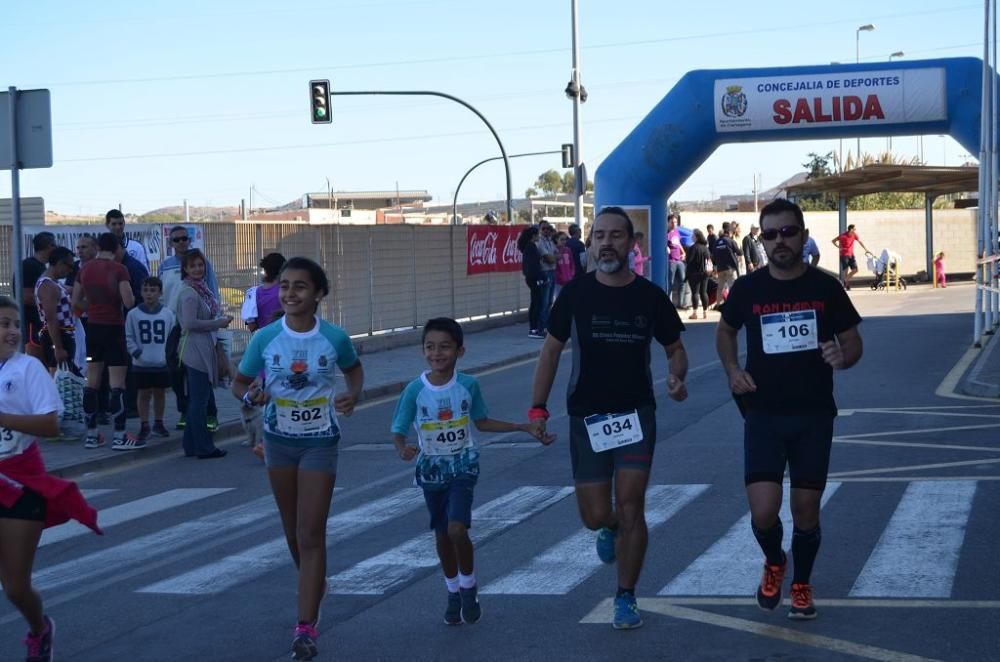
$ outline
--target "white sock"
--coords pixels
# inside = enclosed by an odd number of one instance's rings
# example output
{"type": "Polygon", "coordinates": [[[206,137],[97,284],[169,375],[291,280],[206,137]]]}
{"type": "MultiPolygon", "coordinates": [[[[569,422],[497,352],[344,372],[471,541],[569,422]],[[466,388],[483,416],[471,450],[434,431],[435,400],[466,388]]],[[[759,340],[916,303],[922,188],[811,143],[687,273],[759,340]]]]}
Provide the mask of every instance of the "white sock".
{"type": "Polygon", "coordinates": [[[453,577],[449,577],[445,576],[445,582],[447,589],[451,593],[455,593],[459,592],[460,586],[460,581],[459,576],[453,577]]]}
{"type": "Polygon", "coordinates": [[[476,585],[475,573],[473,571],[470,575],[465,575],[460,572],[458,576],[458,583],[460,588],[465,589],[469,589],[475,587],[476,585]]]}

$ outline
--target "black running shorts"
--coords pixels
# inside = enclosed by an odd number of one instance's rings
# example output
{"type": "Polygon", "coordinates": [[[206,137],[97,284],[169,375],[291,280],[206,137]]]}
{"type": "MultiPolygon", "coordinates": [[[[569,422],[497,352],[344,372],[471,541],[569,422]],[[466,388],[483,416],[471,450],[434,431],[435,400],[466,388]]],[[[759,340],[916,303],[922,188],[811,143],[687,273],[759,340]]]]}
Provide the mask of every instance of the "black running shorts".
{"type": "Polygon", "coordinates": [[[594,451],[591,445],[583,417],[570,416],[570,447],[573,476],[575,482],[604,482],[612,480],[616,469],[636,469],[648,472],[651,467],[656,441],[656,420],[654,406],[638,408],[639,421],[644,434],[643,441],[598,453],[594,451]]]}
{"type": "Polygon", "coordinates": [[[25,487],[22,495],[10,508],[6,508],[0,505],[0,518],[18,519],[22,520],[44,522],[47,514],[47,502],[41,495],[25,487]]]}
{"type": "Polygon", "coordinates": [[[109,367],[123,367],[128,365],[128,360],[125,339],[125,330],[124,325],[107,325],[92,323],[87,325],[86,336],[87,363],[102,363],[109,367]]]}
{"type": "Polygon", "coordinates": [[[782,482],[787,463],[791,488],[823,490],[826,484],[832,444],[834,418],[831,414],[783,415],[750,410],[745,414],[744,429],[745,483],[764,482],[782,482]]]}

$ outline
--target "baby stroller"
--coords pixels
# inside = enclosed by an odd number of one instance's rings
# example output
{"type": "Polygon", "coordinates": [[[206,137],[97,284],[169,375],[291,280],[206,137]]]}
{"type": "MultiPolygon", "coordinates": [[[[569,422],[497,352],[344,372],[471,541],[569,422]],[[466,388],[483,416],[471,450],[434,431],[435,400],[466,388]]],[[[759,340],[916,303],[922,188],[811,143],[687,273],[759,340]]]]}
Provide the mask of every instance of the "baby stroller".
{"type": "Polygon", "coordinates": [[[899,255],[887,249],[883,249],[879,256],[869,253],[867,257],[868,268],[876,276],[871,285],[872,290],[892,288],[905,291],[907,287],[906,279],[899,275],[902,260],[899,255]]]}

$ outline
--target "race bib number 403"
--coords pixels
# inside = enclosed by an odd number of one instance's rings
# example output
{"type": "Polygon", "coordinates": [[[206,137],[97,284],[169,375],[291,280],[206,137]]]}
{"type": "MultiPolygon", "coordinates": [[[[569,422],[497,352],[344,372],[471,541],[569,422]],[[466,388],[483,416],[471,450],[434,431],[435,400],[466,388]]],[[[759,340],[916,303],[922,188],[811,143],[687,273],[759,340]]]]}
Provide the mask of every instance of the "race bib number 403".
{"type": "Polygon", "coordinates": [[[806,310],[794,312],[766,314],[760,317],[763,349],[766,354],[775,354],[814,350],[818,348],[817,323],[815,310],[806,310]]]}
{"type": "Polygon", "coordinates": [[[329,399],[324,397],[301,401],[275,398],[278,431],[282,434],[290,436],[303,436],[314,435],[330,430],[331,426],[329,399]]]}
{"type": "Polygon", "coordinates": [[[643,434],[637,410],[625,413],[592,415],[584,419],[589,439],[594,452],[601,452],[627,445],[637,443],[643,440],[643,434]]]}

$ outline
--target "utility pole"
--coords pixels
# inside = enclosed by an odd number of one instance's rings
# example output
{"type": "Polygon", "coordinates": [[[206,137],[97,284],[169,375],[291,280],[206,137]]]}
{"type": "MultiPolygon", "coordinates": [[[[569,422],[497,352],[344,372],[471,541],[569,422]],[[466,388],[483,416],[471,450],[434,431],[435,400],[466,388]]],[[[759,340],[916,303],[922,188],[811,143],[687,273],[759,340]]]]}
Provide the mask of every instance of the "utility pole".
{"type": "Polygon", "coordinates": [[[583,227],[583,214],[582,209],[583,195],[586,189],[586,175],[580,167],[581,160],[580,149],[580,109],[583,93],[579,65],[578,0],[571,0],[572,24],[572,76],[570,86],[576,92],[572,95],[573,107],[573,137],[574,143],[573,168],[575,183],[575,224],[579,227],[583,227]]]}

